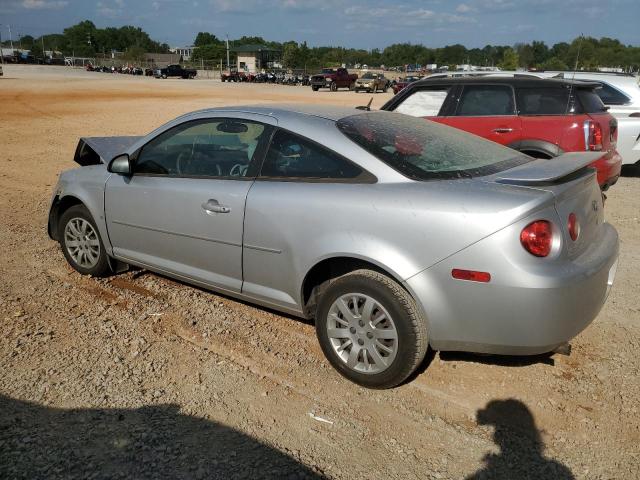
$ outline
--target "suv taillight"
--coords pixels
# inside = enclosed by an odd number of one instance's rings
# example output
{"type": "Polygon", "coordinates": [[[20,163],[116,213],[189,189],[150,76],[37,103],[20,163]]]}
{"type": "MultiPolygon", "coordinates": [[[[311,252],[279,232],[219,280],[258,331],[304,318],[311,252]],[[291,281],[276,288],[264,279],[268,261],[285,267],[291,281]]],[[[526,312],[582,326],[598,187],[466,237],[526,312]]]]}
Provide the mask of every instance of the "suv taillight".
{"type": "Polygon", "coordinates": [[[520,235],[520,240],[523,247],[531,254],[538,257],[545,257],[549,255],[552,249],[553,237],[552,227],[550,222],[545,220],[539,220],[531,223],[524,228],[520,235]]]}
{"type": "Polygon", "coordinates": [[[592,151],[601,151],[603,148],[603,133],[602,128],[599,123],[595,122],[592,120],[586,120],[583,125],[585,141],[585,150],[592,151]]]}

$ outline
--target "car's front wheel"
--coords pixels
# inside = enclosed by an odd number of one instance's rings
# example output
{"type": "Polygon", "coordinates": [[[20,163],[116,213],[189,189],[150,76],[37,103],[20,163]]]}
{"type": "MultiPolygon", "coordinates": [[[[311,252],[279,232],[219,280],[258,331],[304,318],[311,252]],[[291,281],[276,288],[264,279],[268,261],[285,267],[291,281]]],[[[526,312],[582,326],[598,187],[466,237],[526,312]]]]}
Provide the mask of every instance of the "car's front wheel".
{"type": "Polygon", "coordinates": [[[426,322],[412,297],[397,283],[381,273],[363,269],[346,274],[330,282],[321,295],[316,318],[316,331],[323,353],[336,370],[351,381],[370,388],[391,388],[405,381],[424,359],[428,346],[426,322]]]}
{"type": "Polygon", "coordinates": [[[59,227],[61,248],[66,259],[71,266],[80,273],[99,277],[107,275],[111,272],[106,252],[93,218],[84,205],[77,205],[67,209],[61,217],[59,227]]]}

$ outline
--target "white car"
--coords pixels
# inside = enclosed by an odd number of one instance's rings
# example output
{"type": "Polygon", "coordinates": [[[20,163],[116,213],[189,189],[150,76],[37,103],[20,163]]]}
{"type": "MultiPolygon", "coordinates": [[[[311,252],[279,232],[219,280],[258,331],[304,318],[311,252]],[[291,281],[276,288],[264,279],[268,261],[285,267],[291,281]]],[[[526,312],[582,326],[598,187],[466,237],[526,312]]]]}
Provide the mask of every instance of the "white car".
{"type": "Polygon", "coordinates": [[[609,108],[609,112],[618,120],[618,128],[617,151],[622,156],[623,165],[635,165],[640,171],[640,91],[639,78],[631,75],[587,72],[556,72],[563,74],[565,78],[572,78],[575,74],[575,79],[599,82],[603,86],[596,91],[605,105],[609,108]]]}

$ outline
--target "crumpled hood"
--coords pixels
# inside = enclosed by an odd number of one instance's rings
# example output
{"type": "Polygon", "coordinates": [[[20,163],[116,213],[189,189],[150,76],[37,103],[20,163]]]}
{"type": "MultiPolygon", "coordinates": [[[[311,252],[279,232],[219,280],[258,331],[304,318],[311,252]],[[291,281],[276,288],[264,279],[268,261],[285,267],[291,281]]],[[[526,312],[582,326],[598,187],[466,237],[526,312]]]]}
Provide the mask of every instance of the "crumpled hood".
{"type": "Polygon", "coordinates": [[[125,152],[131,146],[142,137],[140,136],[119,136],[115,137],[82,137],[77,147],[74,161],[83,166],[98,163],[94,160],[96,155],[91,155],[90,150],[94,152],[99,158],[102,163],[108,163],[116,156],[125,152]]]}

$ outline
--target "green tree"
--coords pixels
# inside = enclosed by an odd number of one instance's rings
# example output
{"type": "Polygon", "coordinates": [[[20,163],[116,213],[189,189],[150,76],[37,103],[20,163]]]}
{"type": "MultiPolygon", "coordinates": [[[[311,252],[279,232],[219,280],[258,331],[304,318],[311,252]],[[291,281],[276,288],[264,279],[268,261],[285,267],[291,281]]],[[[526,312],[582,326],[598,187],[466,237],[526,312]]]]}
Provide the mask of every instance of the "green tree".
{"type": "Polygon", "coordinates": [[[194,47],[201,47],[207,45],[212,45],[221,43],[221,41],[214,35],[210,33],[206,32],[199,32],[196,37],[194,43],[194,47]]]}
{"type": "Polygon", "coordinates": [[[551,57],[546,61],[539,66],[545,70],[558,70],[563,71],[568,70],[567,64],[563,62],[560,58],[556,57],[551,57]]]}
{"type": "Polygon", "coordinates": [[[517,70],[519,63],[519,58],[517,53],[513,49],[509,48],[504,51],[501,63],[500,62],[499,67],[503,70],[517,70]]]}

